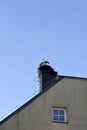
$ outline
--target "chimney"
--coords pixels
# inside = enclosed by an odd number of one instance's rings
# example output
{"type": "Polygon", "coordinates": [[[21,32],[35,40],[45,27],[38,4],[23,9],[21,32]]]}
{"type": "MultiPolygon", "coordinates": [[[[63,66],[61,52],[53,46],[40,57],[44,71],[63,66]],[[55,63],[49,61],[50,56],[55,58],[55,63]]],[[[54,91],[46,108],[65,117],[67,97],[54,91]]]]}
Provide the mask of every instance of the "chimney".
{"type": "Polygon", "coordinates": [[[38,71],[38,76],[40,80],[40,91],[42,91],[47,87],[49,86],[47,85],[51,85],[49,84],[53,82],[52,81],[56,78],[57,74],[56,70],[55,72],[54,69],[50,66],[48,61],[42,61],[39,66],[38,71]]]}

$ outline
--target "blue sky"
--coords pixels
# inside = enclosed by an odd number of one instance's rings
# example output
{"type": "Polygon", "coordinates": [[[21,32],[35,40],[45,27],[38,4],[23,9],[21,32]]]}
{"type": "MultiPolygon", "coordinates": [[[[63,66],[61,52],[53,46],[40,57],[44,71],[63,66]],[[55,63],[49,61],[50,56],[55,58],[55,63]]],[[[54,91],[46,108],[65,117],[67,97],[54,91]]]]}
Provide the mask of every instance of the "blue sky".
{"type": "Polygon", "coordinates": [[[0,3],[0,121],[9,114],[31,98],[39,89],[38,77],[37,70],[39,64],[43,58],[49,61],[51,66],[61,75],[76,76],[83,77],[87,78],[87,40],[87,0],[12,0],[1,0],[0,3]]]}

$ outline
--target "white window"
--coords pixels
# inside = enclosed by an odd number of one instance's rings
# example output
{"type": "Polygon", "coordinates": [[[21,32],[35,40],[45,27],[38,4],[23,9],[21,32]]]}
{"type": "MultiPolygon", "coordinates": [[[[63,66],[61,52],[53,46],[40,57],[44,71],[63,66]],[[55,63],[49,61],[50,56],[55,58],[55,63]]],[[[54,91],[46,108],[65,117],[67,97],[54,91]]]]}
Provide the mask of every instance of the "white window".
{"type": "Polygon", "coordinates": [[[53,108],[52,113],[52,120],[56,122],[67,122],[67,118],[66,109],[64,108],[53,108]]]}

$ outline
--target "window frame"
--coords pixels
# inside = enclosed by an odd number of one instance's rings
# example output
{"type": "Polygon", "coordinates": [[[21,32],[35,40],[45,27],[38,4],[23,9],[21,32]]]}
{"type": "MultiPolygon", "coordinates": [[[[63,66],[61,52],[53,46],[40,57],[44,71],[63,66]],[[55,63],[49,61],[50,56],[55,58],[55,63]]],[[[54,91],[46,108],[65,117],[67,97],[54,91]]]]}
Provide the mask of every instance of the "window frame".
{"type": "MultiPolygon", "coordinates": [[[[66,123],[67,121],[67,108],[59,107],[53,107],[52,110],[52,121],[55,122],[66,123]],[[54,110],[59,110],[57,111],[63,110],[64,112],[64,120],[55,120],[54,117],[54,110]]],[[[61,116],[63,115],[58,115],[61,116]]]]}

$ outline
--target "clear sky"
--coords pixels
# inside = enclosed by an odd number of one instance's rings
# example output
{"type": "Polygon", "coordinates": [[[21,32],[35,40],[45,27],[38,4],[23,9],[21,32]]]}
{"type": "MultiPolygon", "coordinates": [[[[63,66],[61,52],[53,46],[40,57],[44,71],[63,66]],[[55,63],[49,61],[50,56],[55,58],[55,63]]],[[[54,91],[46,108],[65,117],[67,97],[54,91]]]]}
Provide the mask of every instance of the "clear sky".
{"type": "Polygon", "coordinates": [[[87,78],[87,0],[1,0],[0,3],[0,120],[19,107],[31,98],[39,89],[38,77],[37,70],[39,64],[43,58],[49,61],[51,66],[61,75],[85,77],[87,78]]]}

